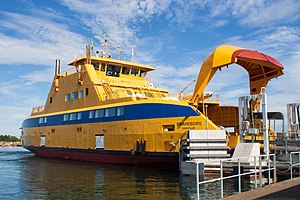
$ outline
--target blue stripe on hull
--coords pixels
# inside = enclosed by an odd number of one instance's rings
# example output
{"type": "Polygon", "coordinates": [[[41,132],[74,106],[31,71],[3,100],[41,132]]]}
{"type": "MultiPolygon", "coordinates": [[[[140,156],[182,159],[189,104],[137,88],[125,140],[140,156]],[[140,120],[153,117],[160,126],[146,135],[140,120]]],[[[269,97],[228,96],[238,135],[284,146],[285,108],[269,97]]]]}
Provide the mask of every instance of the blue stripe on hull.
{"type": "Polygon", "coordinates": [[[64,114],[49,116],[47,116],[47,123],[39,123],[39,118],[28,119],[24,120],[23,125],[22,123],[22,128],[38,127],[47,126],[54,126],[76,124],[80,124],[100,122],[108,122],[128,120],[152,119],[157,118],[165,118],[187,116],[198,116],[199,114],[190,107],[186,106],[167,104],[158,104],[152,103],[154,104],[141,104],[122,106],[124,109],[124,115],[120,116],[107,117],[95,118],[89,119],[89,110],[85,111],[81,111],[82,115],[80,120],[63,121],[64,114]]]}

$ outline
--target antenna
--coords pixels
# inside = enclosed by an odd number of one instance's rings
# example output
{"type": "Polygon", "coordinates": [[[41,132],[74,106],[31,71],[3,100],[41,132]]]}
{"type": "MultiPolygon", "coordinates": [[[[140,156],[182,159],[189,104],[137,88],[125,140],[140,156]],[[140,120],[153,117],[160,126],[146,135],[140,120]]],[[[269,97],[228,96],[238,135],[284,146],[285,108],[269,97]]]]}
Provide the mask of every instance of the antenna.
{"type": "Polygon", "coordinates": [[[91,62],[92,50],[90,49],[92,49],[91,45],[87,45],[86,48],[86,54],[87,64],[91,64],[91,62]]]}
{"type": "Polygon", "coordinates": [[[120,60],[120,53],[122,50],[121,51],[121,46],[117,46],[116,48],[118,55],[118,60],[120,60]]]}
{"type": "Polygon", "coordinates": [[[131,51],[132,58],[132,62],[134,62],[134,48],[132,48],[131,51]]]}
{"type": "Polygon", "coordinates": [[[90,44],[92,50],[94,46],[94,43],[92,37],[90,39],[90,44]]]}
{"type": "Polygon", "coordinates": [[[109,48],[108,41],[108,37],[107,36],[103,36],[104,38],[104,44],[103,42],[102,47],[104,48],[104,52],[106,58],[107,57],[109,48]]]}

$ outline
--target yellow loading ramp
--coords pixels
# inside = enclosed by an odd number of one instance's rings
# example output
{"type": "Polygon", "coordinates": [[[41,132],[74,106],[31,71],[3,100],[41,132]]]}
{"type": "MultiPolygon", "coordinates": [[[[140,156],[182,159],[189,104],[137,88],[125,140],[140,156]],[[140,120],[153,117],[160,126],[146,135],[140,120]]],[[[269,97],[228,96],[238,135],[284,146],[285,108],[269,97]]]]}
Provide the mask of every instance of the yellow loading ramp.
{"type": "MultiPolygon", "coordinates": [[[[244,49],[236,46],[224,45],[216,48],[214,52],[207,57],[203,63],[200,71],[198,77],[191,102],[194,105],[202,95],[206,87],[216,72],[217,70],[234,63],[239,65],[243,67],[249,74],[250,89],[250,95],[257,94],[265,92],[261,89],[266,87],[270,79],[283,75],[284,73],[282,64],[272,57],[262,53],[256,51],[244,49]]],[[[253,107],[255,108],[258,103],[257,101],[253,107]]]]}

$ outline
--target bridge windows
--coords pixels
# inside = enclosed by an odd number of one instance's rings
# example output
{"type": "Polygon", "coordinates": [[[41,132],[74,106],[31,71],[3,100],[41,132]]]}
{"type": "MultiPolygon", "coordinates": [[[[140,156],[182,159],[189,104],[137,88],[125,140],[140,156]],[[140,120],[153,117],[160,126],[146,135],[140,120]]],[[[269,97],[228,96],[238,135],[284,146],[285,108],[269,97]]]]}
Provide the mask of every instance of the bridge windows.
{"type": "Polygon", "coordinates": [[[123,67],[122,70],[122,74],[127,75],[129,75],[130,69],[129,67],[123,67]]]}
{"type": "Polygon", "coordinates": [[[139,69],[137,68],[132,68],[131,70],[131,74],[129,75],[134,76],[138,76],[138,73],[139,69]]]}
{"type": "Polygon", "coordinates": [[[119,77],[120,75],[120,73],[121,67],[119,66],[109,64],[107,67],[106,75],[108,76],[112,76],[119,77]]]}
{"type": "Polygon", "coordinates": [[[93,62],[92,64],[97,72],[98,70],[99,72],[99,63],[95,63],[93,62]]]}
{"type": "Polygon", "coordinates": [[[106,64],[102,63],[101,66],[101,71],[104,72],[105,72],[106,64]]]}
{"type": "Polygon", "coordinates": [[[140,77],[145,77],[146,75],[146,71],[142,70],[140,70],[140,77]]]}

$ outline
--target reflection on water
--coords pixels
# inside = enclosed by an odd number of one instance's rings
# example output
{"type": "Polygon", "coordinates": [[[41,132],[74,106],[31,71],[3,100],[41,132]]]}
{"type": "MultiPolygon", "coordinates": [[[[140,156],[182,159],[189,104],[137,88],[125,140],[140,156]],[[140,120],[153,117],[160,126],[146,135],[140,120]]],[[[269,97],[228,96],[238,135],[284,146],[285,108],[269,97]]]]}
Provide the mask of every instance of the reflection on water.
{"type": "MultiPolygon", "coordinates": [[[[165,200],[172,199],[196,199],[196,185],[194,176],[180,176],[177,171],[171,171],[164,169],[140,168],[129,166],[109,165],[63,160],[39,158],[25,149],[16,147],[10,148],[0,148],[0,199],[133,199],[161,199],[165,200]]],[[[201,199],[218,199],[220,196],[220,184],[217,182],[200,186],[201,199]]],[[[224,181],[224,195],[236,193],[237,189],[237,180],[224,181]]],[[[243,180],[243,188],[251,188],[249,180],[243,180]]]]}
{"type": "Polygon", "coordinates": [[[195,177],[183,177],[179,176],[178,172],[158,169],[140,168],[124,166],[96,164],[64,160],[37,158],[31,153],[21,148],[0,148],[0,161],[1,165],[0,172],[0,199],[196,199],[195,181],[195,177]]]}

